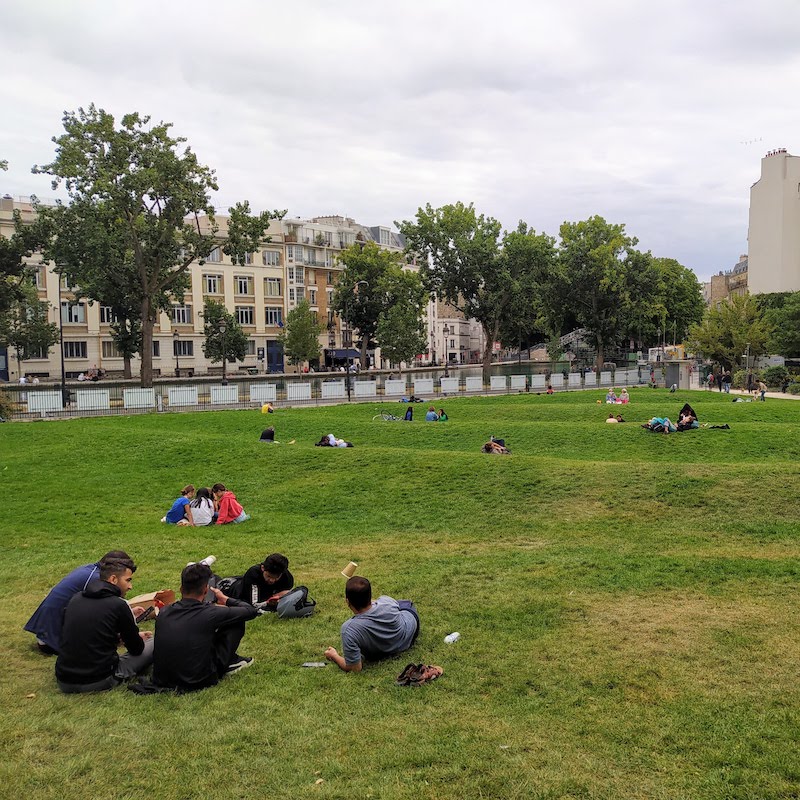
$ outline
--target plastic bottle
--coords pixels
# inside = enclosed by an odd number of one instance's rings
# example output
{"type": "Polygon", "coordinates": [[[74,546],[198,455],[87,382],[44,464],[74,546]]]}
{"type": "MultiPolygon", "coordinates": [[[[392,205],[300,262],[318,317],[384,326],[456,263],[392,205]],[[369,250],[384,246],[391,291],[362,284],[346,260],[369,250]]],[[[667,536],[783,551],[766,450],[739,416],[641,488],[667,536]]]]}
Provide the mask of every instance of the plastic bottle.
{"type": "Polygon", "coordinates": [[[459,640],[461,636],[459,632],[454,632],[444,637],[444,641],[449,644],[455,643],[459,640]]]}

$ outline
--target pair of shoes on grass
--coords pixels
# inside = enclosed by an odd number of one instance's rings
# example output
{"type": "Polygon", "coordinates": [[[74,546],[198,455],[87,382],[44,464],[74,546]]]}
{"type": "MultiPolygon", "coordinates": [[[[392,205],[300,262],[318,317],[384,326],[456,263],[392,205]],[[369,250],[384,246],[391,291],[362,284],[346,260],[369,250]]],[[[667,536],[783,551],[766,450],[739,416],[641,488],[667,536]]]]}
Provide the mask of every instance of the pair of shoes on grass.
{"type": "Polygon", "coordinates": [[[433,681],[442,675],[443,671],[441,667],[433,665],[417,664],[412,663],[407,665],[396,679],[396,684],[400,686],[418,686],[433,681]]]}
{"type": "Polygon", "coordinates": [[[228,666],[226,670],[226,675],[231,675],[247,667],[251,666],[254,661],[254,657],[243,657],[236,654],[232,662],[228,666]]]}

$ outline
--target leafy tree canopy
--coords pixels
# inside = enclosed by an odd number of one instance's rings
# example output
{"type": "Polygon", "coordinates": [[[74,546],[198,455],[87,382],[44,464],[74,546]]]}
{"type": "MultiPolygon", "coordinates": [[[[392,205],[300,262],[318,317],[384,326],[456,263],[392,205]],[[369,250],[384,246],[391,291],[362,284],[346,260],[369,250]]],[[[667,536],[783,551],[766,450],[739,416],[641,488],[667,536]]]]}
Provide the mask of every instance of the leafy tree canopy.
{"type": "Polygon", "coordinates": [[[385,289],[387,302],[385,310],[380,317],[377,329],[377,338],[381,348],[381,352],[392,364],[411,363],[416,355],[426,352],[428,344],[427,329],[423,316],[427,305],[428,295],[418,273],[396,268],[385,276],[382,285],[385,289]]]}
{"type": "Polygon", "coordinates": [[[224,360],[228,362],[243,361],[246,355],[248,338],[233,314],[226,309],[223,303],[212,300],[206,300],[203,313],[205,341],[203,345],[203,349],[206,356],[213,364],[224,360]],[[220,331],[220,323],[224,323],[225,329],[224,333],[220,331]]]}
{"type": "Polygon", "coordinates": [[[318,322],[310,308],[309,302],[304,299],[293,309],[287,314],[285,325],[278,338],[291,365],[297,365],[307,361],[311,362],[319,360],[321,348],[318,339],[324,327],[318,322]]]}

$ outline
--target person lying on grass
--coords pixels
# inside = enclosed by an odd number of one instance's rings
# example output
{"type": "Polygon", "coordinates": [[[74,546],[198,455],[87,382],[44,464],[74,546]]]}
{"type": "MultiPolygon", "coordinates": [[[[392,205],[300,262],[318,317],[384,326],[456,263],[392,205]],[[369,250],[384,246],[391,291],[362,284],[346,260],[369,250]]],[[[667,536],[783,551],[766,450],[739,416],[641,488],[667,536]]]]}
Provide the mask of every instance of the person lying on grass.
{"type": "Polygon", "coordinates": [[[405,600],[398,601],[388,596],[381,596],[373,602],[370,581],[364,577],[354,576],[348,580],[345,589],[346,606],[353,612],[353,617],[343,623],[341,628],[342,656],[332,645],[325,650],[325,658],[333,662],[344,672],[361,672],[365,660],[372,661],[399,654],[413,646],[419,634],[420,624],[418,613],[412,602],[405,600]]]}
{"type": "Polygon", "coordinates": [[[145,671],[153,660],[152,632],[139,632],[132,610],[123,599],[132,586],[132,577],[137,567],[130,558],[111,558],[100,561],[98,579],[91,581],[83,591],[73,596],[65,610],[60,652],[54,669],[59,689],[65,693],[83,693],[107,691],[145,671]],[[116,651],[121,638],[128,652],[120,657],[116,651]]]}
{"type": "Polygon", "coordinates": [[[322,436],[319,442],[316,443],[315,446],[326,447],[341,447],[339,448],[353,447],[353,444],[337,437],[331,433],[322,436]]]}
{"type": "Polygon", "coordinates": [[[216,599],[214,603],[204,602],[212,573],[210,567],[202,563],[195,563],[184,568],[181,574],[181,600],[163,608],[156,619],[155,648],[153,659],[153,681],[157,686],[177,689],[182,692],[197,691],[217,684],[221,678],[251,665],[254,658],[238,656],[237,649],[245,633],[245,623],[257,616],[257,610],[249,603],[228,597],[217,588],[210,589],[216,599]]]}
{"type": "Polygon", "coordinates": [[[489,441],[484,444],[481,451],[488,454],[509,454],[512,452],[505,445],[505,439],[496,439],[492,436],[489,441]]]}

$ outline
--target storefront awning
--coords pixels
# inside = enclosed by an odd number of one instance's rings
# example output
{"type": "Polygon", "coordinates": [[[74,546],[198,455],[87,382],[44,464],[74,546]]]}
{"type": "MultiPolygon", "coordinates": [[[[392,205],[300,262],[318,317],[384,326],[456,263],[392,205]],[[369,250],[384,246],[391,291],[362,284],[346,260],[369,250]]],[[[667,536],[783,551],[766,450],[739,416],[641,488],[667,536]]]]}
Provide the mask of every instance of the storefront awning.
{"type": "Polygon", "coordinates": [[[326,350],[327,355],[332,358],[339,359],[356,359],[360,358],[360,353],[358,350],[350,348],[351,349],[330,349],[326,350]]]}

